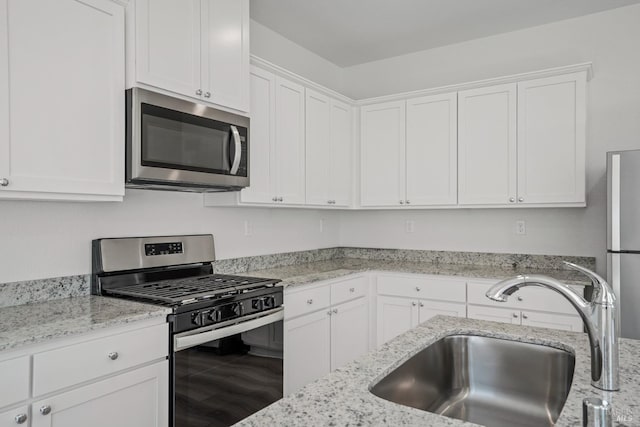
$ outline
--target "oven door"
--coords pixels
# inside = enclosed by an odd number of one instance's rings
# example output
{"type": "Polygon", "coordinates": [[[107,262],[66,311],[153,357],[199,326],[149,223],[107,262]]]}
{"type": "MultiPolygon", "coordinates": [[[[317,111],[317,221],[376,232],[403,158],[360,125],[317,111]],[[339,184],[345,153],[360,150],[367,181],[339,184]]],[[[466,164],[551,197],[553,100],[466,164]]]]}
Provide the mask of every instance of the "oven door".
{"type": "Polygon", "coordinates": [[[249,184],[248,169],[248,118],[232,114],[201,105],[136,88],[127,91],[128,113],[128,137],[127,152],[128,158],[127,181],[131,183],[163,183],[196,187],[244,187],[249,184]]]}
{"type": "Polygon", "coordinates": [[[173,408],[172,415],[174,427],[206,427],[229,426],[245,418],[283,397],[283,307],[255,315],[245,321],[220,327],[215,329],[204,328],[175,335],[173,339],[172,368],[173,372],[172,385],[173,408]]]}

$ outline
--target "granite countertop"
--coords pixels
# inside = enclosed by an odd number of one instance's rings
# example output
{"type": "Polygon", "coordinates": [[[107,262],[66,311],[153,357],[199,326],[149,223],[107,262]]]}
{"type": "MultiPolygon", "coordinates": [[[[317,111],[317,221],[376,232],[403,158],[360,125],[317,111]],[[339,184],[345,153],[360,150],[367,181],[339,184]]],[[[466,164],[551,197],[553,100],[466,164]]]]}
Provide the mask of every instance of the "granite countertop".
{"type": "Polygon", "coordinates": [[[45,302],[0,308],[0,351],[14,349],[25,345],[38,343],[57,338],[77,335],[90,331],[156,317],[164,317],[172,311],[164,307],[133,302],[121,299],[97,296],[83,296],[49,301],[45,302]]]}
{"type": "Polygon", "coordinates": [[[373,351],[275,403],[236,425],[245,427],[271,425],[285,426],[410,425],[447,426],[476,425],[393,403],[377,397],[369,392],[370,387],[403,362],[430,344],[445,336],[455,334],[473,334],[548,345],[575,353],[576,361],[573,383],[568,398],[556,426],[582,426],[582,400],[586,397],[599,397],[607,400],[613,404],[614,426],[637,426],[640,422],[640,361],[637,357],[640,352],[640,340],[620,339],[620,371],[621,391],[613,393],[599,391],[590,385],[590,355],[587,334],[560,331],[441,316],[437,316],[385,344],[378,350],[373,351]]]}
{"type": "Polygon", "coordinates": [[[359,272],[378,271],[435,275],[456,276],[471,278],[496,279],[505,279],[521,274],[542,274],[550,276],[567,284],[584,285],[591,285],[590,280],[580,273],[571,270],[522,268],[509,268],[486,265],[458,264],[448,264],[423,262],[356,259],[351,257],[331,260],[297,264],[269,269],[249,271],[246,275],[257,277],[268,277],[282,280],[281,285],[287,287],[297,286],[319,281],[333,279],[359,272]]]}

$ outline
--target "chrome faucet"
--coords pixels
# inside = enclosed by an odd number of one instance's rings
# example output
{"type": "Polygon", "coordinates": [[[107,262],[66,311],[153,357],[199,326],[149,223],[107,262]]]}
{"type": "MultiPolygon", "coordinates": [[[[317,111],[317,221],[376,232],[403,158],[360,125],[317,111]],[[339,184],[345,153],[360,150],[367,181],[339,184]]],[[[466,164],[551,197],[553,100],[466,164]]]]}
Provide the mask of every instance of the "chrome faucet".
{"type": "Polygon", "coordinates": [[[592,385],[597,388],[608,391],[614,391],[619,390],[617,311],[616,297],[612,289],[604,279],[595,273],[578,265],[564,261],[567,266],[581,272],[590,278],[593,284],[593,293],[590,303],[567,285],[547,276],[539,275],[521,275],[499,282],[486,292],[486,296],[494,301],[505,302],[508,297],[522,287],[531,286],[543,287],[556,291],[567,299],[578,312],[586,327],[590,343],[591,355],[591,369],[592,385]]]}

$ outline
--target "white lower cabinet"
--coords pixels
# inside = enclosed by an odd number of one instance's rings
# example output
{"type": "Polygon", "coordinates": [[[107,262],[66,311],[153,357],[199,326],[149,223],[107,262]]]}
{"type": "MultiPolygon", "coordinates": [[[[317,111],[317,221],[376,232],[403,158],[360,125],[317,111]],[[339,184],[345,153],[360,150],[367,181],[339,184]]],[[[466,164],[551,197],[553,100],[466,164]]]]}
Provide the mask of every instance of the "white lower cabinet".
{"type": "Polygon", "coordinates": [[[467,312],[469,318],[483,320],[520,325],[539,327],[579,332],[583,332],[583,322],[579,316],[531,311],[521,311],[513,309],[470,305],[469,304],[467,312]]]}
{"type": "Polygon", "coordinates": [[[33,418],[31,425],[35,427],[114,427],[155,427],[167,425],[168,399],[158,399],[158,396],[167,396],[168,384],[168,362],[164,361],[101,381],[44,399],[32,403],[33,418]]]}
{"type": "Polygon", "coordinates": [[[3,383],[0,394],[0,427],[28,426],[39,427],[168,427],[169,384],[168,361],[168,327],[163,319],[155,319],[121,327],[92,332],[80,337],[55,340],[32,347],[26,352],[0,352],[0,372],[3,383]]]}
{"type": "Polygon", "coordinates": [[[520,312],[516,310],[505,308],[486,307],[484,306],[468,305],[467,310],[467,314],[468,318],[482,320],[514,324],[521,324],[520,312]]]}
{"type": "Polygon", "coordinates": [[[360,275],[295,289],[285,295],[284,348],[284,395],[290,394],[318,378],[366,353],[369,348],[369,307],[367,295],[368,276],[360,275]]]}

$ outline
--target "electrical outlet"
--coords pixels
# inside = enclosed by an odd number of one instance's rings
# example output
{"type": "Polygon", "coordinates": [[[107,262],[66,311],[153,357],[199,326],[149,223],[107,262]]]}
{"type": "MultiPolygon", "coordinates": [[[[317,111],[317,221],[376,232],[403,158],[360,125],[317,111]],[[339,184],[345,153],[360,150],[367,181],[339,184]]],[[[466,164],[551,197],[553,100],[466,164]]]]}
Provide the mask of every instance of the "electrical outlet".
{"type": "Polygon", "coordinates": [[[251,236],[252,234],[252,225],[250,221],[246,220],[244,222],[244,235],[247,236],[251,236]]]}
{"type": "Polygon", "coordinates": [[[319,232],[322,233],[324,232],[325,225],[324,223],[324,219],[320,219],[319,224],[319,232]]]}
{"type": "Polygon", "coordinates": [[[415,221],[409,220],[408,219],[405,223],[405,232],[408,233],[413,233],[415,229],[415,221]]]}
{"type": "Polygon", "coordinates": [[[521,235],[526,235],[526,224],[524,220],[519,220],[517,221],[516,222],[516,234],[521,235]]]}

